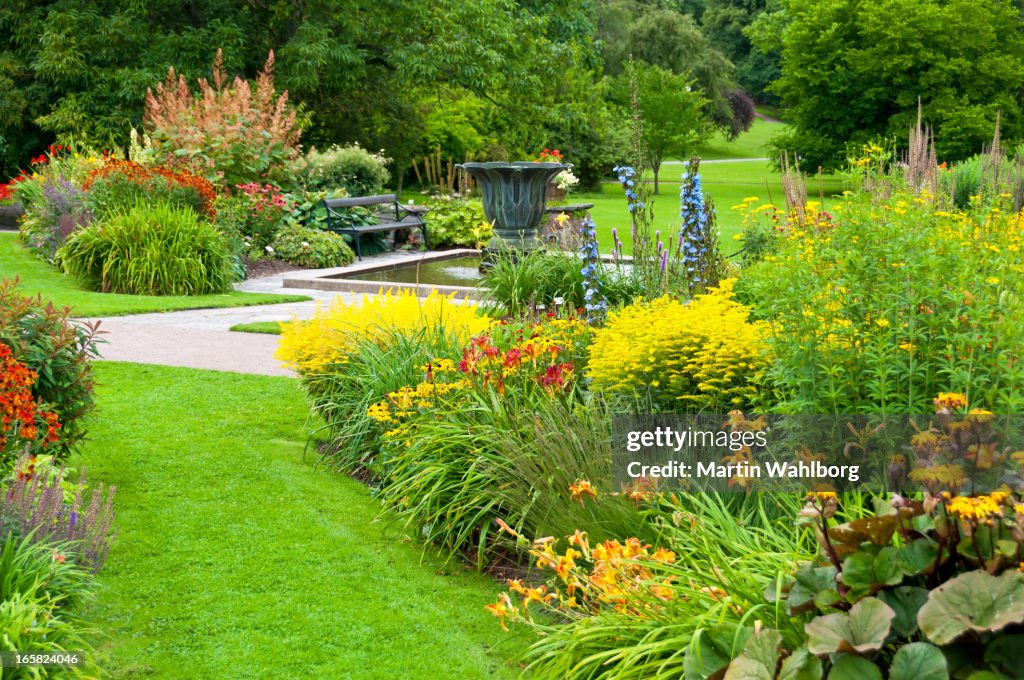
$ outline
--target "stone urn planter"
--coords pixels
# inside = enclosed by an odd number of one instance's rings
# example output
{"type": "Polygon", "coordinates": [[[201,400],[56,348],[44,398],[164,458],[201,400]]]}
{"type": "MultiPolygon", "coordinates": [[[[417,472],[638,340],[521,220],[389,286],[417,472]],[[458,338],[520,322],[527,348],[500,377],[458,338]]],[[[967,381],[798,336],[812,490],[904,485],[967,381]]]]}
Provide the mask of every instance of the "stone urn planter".
{"type": "Polygon", "coordinates": [[[24,210],[21,204],[15,204],[13,205],[0,205],[0,230],[17,230],[19,226],[19,218],[24,214],[24,210]]]}
{"type": "Polygon", "coordinates": [[[497,162],[481,163],[471,162],[459,165],[476,180],[481,190],[483,206],[487,219],[493,223],[495,234],[487,247],[492,251],[505,251],[509,250],[530,251],[542,247],[537,231],[544,215],[550,181],[560,173],[573,165],[551,162],[497,162]]]}

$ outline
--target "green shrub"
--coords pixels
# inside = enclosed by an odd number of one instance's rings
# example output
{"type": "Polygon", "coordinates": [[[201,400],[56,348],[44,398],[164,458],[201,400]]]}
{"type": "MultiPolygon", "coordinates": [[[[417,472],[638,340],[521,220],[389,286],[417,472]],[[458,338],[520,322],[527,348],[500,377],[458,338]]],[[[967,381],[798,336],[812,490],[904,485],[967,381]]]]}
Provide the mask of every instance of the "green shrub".
{"type": "Polygon", "coordinates": [[[307,191],[332,191],[343,189],[351,196],[364,196],[380,194],[391,178],[386,166],[391,161],[380,154],[372,153],[356,145],[346,147],[334,146],[325,151],[312,150],[306,154],[305,186],[307,191]]]}
{"type": "Polygon", "coordinates": [[[271,245],[274,256],[291,264],[307,268],[323,268],[344,266],[352,263],[356,256],[343,237],[333,233],[311,228],[294,226],[282,228],[277,234],[271,245]]]}
{"type": "Polygon", "coordinates": [[[291,195],[282,193],[279,187],[271,184],[253,183],[238,185],[230,192],[220,193],[215,204],[218,212],[215,221],[220,231],[226,235],[239,238],[245,251],[263,255],[281,227],[289,221],[294,207],[294,200],[291,195]]]}
{"type": "Polygon", "coordinates": [[[286,221],[292,224],[313,229],[325,229],[327,222],[327,210],[323,203],[326,199],[343,198],[349,196],[343,188],[334,190],[304,191],[289,196],[289,202],[291,206],[291,212],[286,221]]]}
{"type": "Polygon", "coordinates": [[[839,207],[834,224],[790,224],[775,253],[745,271],[737,284],[737,295],[751,305],[755,315],[771,324],[768,340],[774,361],[767,375],[768,384],[779,393],[785,413],[928,413],[935,395],[944,391],[965,392],[977,407],[1012,414],[1024,403],[1024,366],[1019,359],[1024,340],[1024,282],[1018,257],[1024,244],[1015,214],[1005,202],[1001,213],[982,208],[976,213],[951,213],[907,195],[895,195],[891,199],[871,201],[869,196],[852,196],[839,207]]]}
{"type": "Polygon", "coordinates": [[[57,259],[64,271],[77,279],[87,288],[104,292],[150,295],[196,295],[229,291],[232,278],[230,254],[225,239],[214,226],[198,218],[194,211],[175,209],[164,202],[151,206],[139,205],[95,223],[73,235],[58,253],[57,259]]]}
{"type": "Polygon", "coordinates": [[[61,459],[66,458],[72,448],[85,434],[85,417],[94,409],[92,359],[97,356],[97,327],[71,321],[69,308],[58,309],[38,296],[32,297],[19,294],[16,280],[5,280],[0,283],[0,341],[11,348],[16,359],[38,374],[32,392],[37,401],[43,402],[58,415],[61,424],[59,441],[53,452],[61,459]]]}
{"type": "Polygon", "coordinates": [[[430,210],[425,216],[430,247],[435,248],[447,246],[457,246],[478,248],[491,237],[492,228],[484,213],[482,203],[478,200],[445,197],[433,203],[430,210]]]}

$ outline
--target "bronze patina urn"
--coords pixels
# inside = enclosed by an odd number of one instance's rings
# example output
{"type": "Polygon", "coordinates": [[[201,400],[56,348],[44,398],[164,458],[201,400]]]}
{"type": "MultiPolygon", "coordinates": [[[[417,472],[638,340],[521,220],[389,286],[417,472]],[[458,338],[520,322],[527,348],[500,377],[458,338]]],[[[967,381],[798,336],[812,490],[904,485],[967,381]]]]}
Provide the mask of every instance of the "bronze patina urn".
{"type": "Polygon", "coordinates": [[[488,244],[489,251],[505,251],[510,250],[531,251],[541,247],[538,231],[545,209],[549,184],[554,177],[564,170],[570,169],[573,165],[551,162],[468,162],[459,166],[471,175],[480,186],[484,211],[487,218],[494,226],[494,236],[488,244]]]}

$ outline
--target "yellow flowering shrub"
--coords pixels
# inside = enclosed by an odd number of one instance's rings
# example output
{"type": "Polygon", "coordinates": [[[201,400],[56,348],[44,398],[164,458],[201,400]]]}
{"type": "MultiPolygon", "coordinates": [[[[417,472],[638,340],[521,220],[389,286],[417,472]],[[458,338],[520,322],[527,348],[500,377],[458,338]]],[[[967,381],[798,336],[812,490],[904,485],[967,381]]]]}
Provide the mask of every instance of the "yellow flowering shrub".
{"type": "Polygon", "coordinates": [[[480,314],[477,305],[457,303],[452,295],[445,296],[435,291],[426,298],[420,298],[410,291],[401,291],[396,294],[390,289],[375,296],[365,295],[358,303],[349,303],[339,296],[326,309],[319,305],[310,320],[295,320],[283,324],[280,343],[275,356],[285,365],[305,375],[319,372],[329,365],[345,363],[360,339],[376,337],[397,330],[412,334],[426,328],[449,334],[459,342],[465,342],[475,335],[488,329],[492,321],[485,315],[480,314]]]}
{"type": "Polygon", "coordinates": [[[734,300],[731,279],[686,303],[667,297],[628,306],[611,317],[605,327],[597,331],[592,344],[589,362],[592,389],[630,397],[649,395],[654,405],[671,410],[730,410],[758,402],[758,386],[768,361],[765,349],[766,323],[749,321],[749,308],[734,300]]]}

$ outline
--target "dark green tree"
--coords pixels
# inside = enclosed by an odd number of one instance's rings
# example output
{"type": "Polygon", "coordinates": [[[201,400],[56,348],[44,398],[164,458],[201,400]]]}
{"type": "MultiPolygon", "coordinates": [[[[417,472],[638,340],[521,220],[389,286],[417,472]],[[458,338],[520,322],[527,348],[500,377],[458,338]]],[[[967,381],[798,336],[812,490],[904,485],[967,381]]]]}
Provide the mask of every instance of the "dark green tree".
{"type": "Polygon", "coordinates": [[[771,87],[782,99],[792,131],[775,141],[776,147],[800,155],[803,167],[833,169],[842,164],[847,143],[864,143],[883,134],[904,137],[917,115],[918,97],[922,102],[924,119],[934,127],[940,160],[955,161],[977,152],[992,136],[996,113],[1001,112],[1003,139],[1018,140],[1024,132],[1021,98],[1024,87],[1024,43],[1019,8],[1005,0],[977,3],[970,0],[882,0],[874,3],[857,0],[786,0],[780,14],[764,17],[780,30],[758,32],[754,39],[769,43],[777,39],[782,51],[782,77],[771,87]]]}
{"type": "Polygon", "coordinates": [[[776,0],[708,0],[708,6],[702,16],[701,23],[702,29],[710,44],[722,52],[735,66],[735,80],[755,100],[762,103],[775,104],[779,98],[765,88],[779,76],[779,63],[781,56],[777,48],[766,52],[752,43],[747,34],[751,26],[770,5],[775,8],[776,0]]]}

